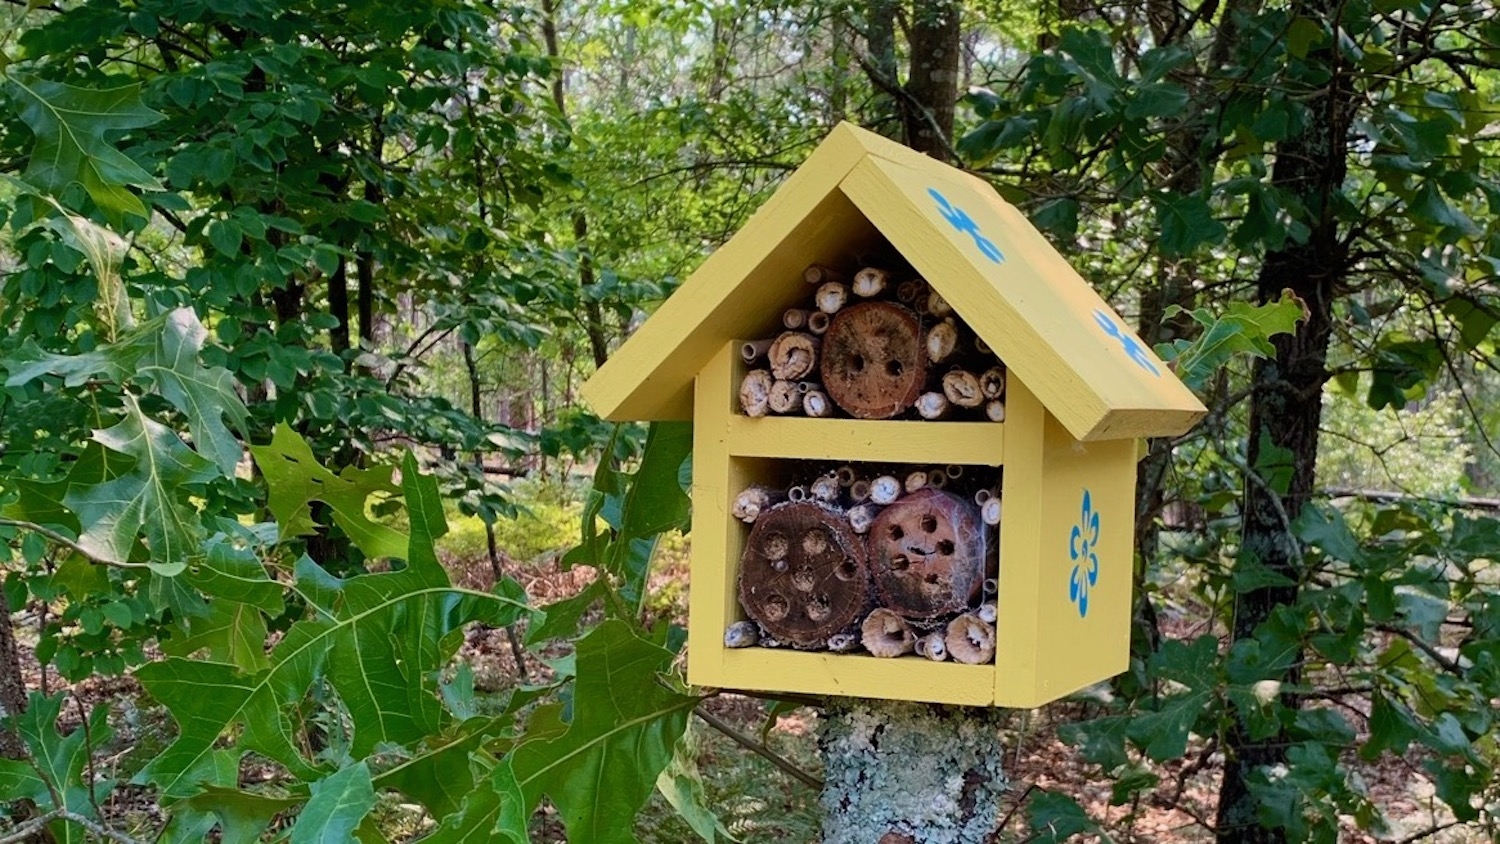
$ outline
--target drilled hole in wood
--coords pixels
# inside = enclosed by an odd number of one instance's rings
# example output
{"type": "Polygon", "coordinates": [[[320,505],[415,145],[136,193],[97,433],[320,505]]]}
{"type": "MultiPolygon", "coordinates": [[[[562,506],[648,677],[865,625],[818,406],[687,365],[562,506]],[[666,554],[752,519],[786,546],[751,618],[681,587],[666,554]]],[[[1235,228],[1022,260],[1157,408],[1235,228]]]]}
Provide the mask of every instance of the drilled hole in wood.
{"type": "Polygon", "coordinates": [[[784,619],[789,611],[789,603],[785,597],[780,595],[770,595],[764,600],[761,610],[769,621],[778,621],[784,619]]]}
{"type": "Polygon", "coordinates": [[[940,575],[934,572],[925,575],[924,582],[930,585],[937,585],[940,581],[940,575]]]}
{"type": "Polygon", "coordinates": [[[887,374],[893,377],[898,377],[902,375],[904,371],[904,367],[900,360],[890,360],[886,362],[885,367],[887,374]]]}
{"type": "Polygon", "coordinates": [[[846,560],[836,568],[835,573],[836,577],[843,581],[851,581],[855,579],[859,573],[857,565],[851,560],[846,560]]]}
{"type": "Polygon", "coordinates": [[[816,579],[810,569],[804,568],[796,572],[792,577],[792,585],[798,590],[804,592],[811,592],[816,585],[816,579]]]}
{"type": "Polygon", "coordinates": [[[787,555],[790,547],[787,538],[779,533],[768,533],[761,542],[761,553],[767,558],[774,561],[784,559],[787,555]]]}
{"type": "Polygon", "coordinates": [[[899,524],[890,524],[888,531],[888,535],[891,540],[901,540],[904,536],[904,532],[902,528],[899,524]]]}
{"type": "Polygon", "coordinates": [[[815,622],[820,622],[826,619],[831,613],[831,601],[828,595],[819,595],[806,606],[805,611],[809,619],[815,622]]]}
{"type": "Polygon", "coordinates": [[[891,559],[891,569],[894,571],[905,571],[909,566],[910,562],[908,557],[903,554],[896,554],[891,559]]]}
{"type": "Polygon", "coordinates": [[[862,372],[865,367],[865,360],[863,356],[856,355],[851,358],[850,367],[854,372],[862,372]]]}
{"type": "Polygon", "coordinates": [[[954,552],[955,548],[955,544],[952,540],[944,539],[937,542],[937,553],[944,556],[951,556],[954,552]]]}
{"type": "Polygon", "coordinates": [[[819,529],[808,530],[802,541],[802,551],[809,556],[820,556],[829,550],[829,535],[825,530],[819,529]]]}
{"type": "Polygon", "coordinates": [[[931,514],[925,514],[920,517],[919,526],[924,533],[932,533],[936,531],[937,527],[937,520],[935,516],[931,514]]]}

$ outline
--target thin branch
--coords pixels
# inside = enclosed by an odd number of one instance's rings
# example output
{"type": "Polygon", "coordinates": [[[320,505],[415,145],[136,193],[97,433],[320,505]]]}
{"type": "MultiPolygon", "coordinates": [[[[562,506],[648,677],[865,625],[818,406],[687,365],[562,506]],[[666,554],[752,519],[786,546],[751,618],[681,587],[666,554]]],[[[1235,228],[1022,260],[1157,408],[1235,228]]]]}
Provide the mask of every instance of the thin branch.
{"type": "Polygon", "coordinates": [[[723,720],[705,711],[701,707],[694,709],[694,713],[711,727],[723,734],[744,748],[766,759],[780,770],[811,788],[821,790],[824,785],[823,781],[809,774],[768,748],[763,744],[740,733],[723,720]]]}
{"type": "Polygon", "coordinates": [[[1401,627],[1386,624],[1374,625],[1376,630],[1393,634],[1403,638],[1420,650],[1446,671],[1457,676],[1463,677],[1464,673],[1462,666],[1456,661],[1443,654],[1434,646],[1415,634],[1401,627]]]}
{"type": "Polygon", "coordinates": [[[99,555],[83,547],[76,541],[54,530],[29,521],[5,518],[0,518],[0,527],[14,527],[35,532],[53,542],[67,547],[92,562],[101,565],[127,569],[148,569],[148,564],[114,560],[99,555]]]}
{"type": "Polygon", "coordinates": [[[62,820],[74,823],[96,836],[121,844],[146,844],[144,842],[65,808],[59,808],[25,822],[0,838],[0,844],[21,844],[40,832],[53,821],[62,820]]]}

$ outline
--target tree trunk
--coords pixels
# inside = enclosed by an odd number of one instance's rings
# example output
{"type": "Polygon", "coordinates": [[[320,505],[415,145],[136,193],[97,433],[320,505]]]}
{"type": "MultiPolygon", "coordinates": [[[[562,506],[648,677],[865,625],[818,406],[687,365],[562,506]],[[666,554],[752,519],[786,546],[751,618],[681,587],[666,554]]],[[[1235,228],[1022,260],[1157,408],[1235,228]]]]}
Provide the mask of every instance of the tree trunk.
{"type": "Polygon", "coordinates": [[[1004,709],[952,707],[903,702],[845,699],[829,704],[820,723],[818,743],[826,771],[821,801],[824,811],[822,844],[985,844],[998,833],[1000,797],[1007,785],[1002,769],[1003,749],[1000,738],[1004,709]]]}
{"type": "Polygon", "coordinates": [[[330,314],[336,323],[330,330],[330,349],[337,354],[341,354],[350,348],[350,324],[349,301],[347,283],[347,261],[341,256],[335,271],[329,278],[328,300],[330,314]]]}
{"type": "Polygon", "coordinates": [[[906,144],[914,149],[940,159],[948,159],[957,97],[958,67],[961,48],[961,5],[959,0],[935,0],[935,2],[916,3],[909,34],[910,60],[902,112],[906,144]]]}
{"type": "MultiPolygon", "coordinates": [[[[10,609],[6,604],[6,599],[0,593],[0,643],[0,719],[17,716],[26,711],[27,692],[21,668],[10,609]]],[[[0,758],[18,760],[26,758],[25,746],[16,732],[0,725],[0,758]]]]}
{"type": "Polygon", "coordinates": [[[875,89],[875,94],[871,99],[868,117],[869,122],[889,136],[894,136],[900,116],[900,107],[895,94],[899,87],[895,35],[895,22],[897,3],[893,0],[868,0],[865,17],[865,36],[870,58],[865,69],[875,89]]]}
{"type": "MultiPolygon", "coordinates": [[[[1272,181],[1306,206],[1311,233],[1307,242],[1267,254],[1257,278],[1257,299],[1263,303],[1280,298],[1285,289],[1303,300],[1307,317],[1294,334],[1275,337],[1275,357],[1257,362],[1253,374],[1241,561],[1252,561],[1291,581],[1291,585],[1264,586],[1235,595],[1232,638],[1246,639],[1280,607],[1295,603],[1301,578],[1301,546],[1290,529],[1313,492],[1323,385],[1328,377],[1326,365],[1331,330],[1332,305],[1347,269],[1346,249],[1340,238],[1334,200],[1346,176],[1348,126],[1351,108],[1345,77],[1339,72],[1336,56],[1327,47],[1309,52],[1307,65],[1327,69],[1327,81],[1306,101],[1314,113],[1303,132],[1277,145],[1272,181]]],[[[1249,777],[1257,768],[1285,764],[1288,738],[1284,733],[1257,740],[1250,738],[1245,717],[1239,712],[1225,740],[1225,764],[1216,823],[1219,844],[1285,844],[1286,830],[1262,828],[1257,822],[1255,798],[1248,789],[1249,777]]],[[[1299,5],[1298,13],[1326,21],[1338,12],[1334,0],[1316,0],[1299,5]]],[[[1299,671],[1294,667],[1283,680],[1296,683],[1299,671]]],[[[1294,708],[1298,701],[1289,695],[1283,704],[1294,708]]]]}

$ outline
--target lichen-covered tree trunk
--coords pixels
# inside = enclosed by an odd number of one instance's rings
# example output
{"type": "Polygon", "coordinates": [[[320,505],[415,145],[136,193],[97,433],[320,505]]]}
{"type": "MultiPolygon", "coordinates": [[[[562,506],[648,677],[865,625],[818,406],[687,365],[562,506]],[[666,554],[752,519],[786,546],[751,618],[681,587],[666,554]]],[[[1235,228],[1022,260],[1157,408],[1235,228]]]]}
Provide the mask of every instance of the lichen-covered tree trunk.
{"type": "MultiPolygon", "coordinates": [[[[1310,234],[1306,241],[1267,254],[1257,277],[1257,298],[1268,303],[1289,290],[1303,301],[1307,315],[1296,332],[1275,337],[1275,357],[1258,361],[1253,374],[1240,565],[1259,564],[1286,583],[1243,591],[1234,598],[1233,639],[1248,639],[1278,608],[1295,603],[1301,578],[1301,547],[1291,528],[1310,499],[1314,484],[1320,418],[1331,327],[1332,306],[1347,272],[1347,250],[1340,236],[1336,204],[1347,170],[1350,98],[1335,56],[1327,47],[1308,52],[1309,73],[1324,82],[1305,97],[1321,119],[1309,120],[1302,132],[1278,144],[1272,181],[1306,208],[1310,234]]],[[[1239,712],[1225,739],[1225,766],[1216,821],[1217,840],[1222,844],[1285,844],[1286,830],[1264,828],[1257,822],[1256,799],[1250,788],[1253,773],[1285,764],[1289,742],[1285,733],[1251,739],[1244,715],[1239,712]]],[[[1313,0],[1300,6],[1299,13],[1318,19],[1333,19],[1339,7],[1331,0],[1313,0]]],[[[1295,683],[1298,671],[1294,666],[1283,679],[1295,683]]],[[[1289,696],[1285,705],[1295,708],[1297,700],[1289,696]]]]}
{"type": "Polygon", "coordinates": [[[998,832],[1000,797],[1006,786],[1002,765],[1001,729],[1004,710],[898,702],[846,699],[830,704],[820,725],[819,744],[825,767],[823,844],[984,844],[998,832]]]}

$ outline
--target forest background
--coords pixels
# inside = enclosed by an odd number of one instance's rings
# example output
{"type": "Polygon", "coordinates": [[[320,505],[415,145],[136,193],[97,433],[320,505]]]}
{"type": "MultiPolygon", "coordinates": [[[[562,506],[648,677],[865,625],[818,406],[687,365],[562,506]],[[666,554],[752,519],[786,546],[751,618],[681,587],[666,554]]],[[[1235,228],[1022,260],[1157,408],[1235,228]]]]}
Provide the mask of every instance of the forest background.
{"type": "Polygon", "coordinates": [[[687,442],[681,429],[605,426],[574,400],[578,384],[843,119],[870,127],[994,181],[1175,366],[1211,410],[1183,439],[1152,443],[1139,480],[1137,606],[1131,671],[1096,693],[1015,718],[1018,744],[1035,717],[1068,745],[1046,748],[1109,787],[1101,801],[1019,775],[1002,838],[1040,842],[1085,835],[1161,840],[1132,826],[1154,806],[1182,814],[1181,837],[1224,841],[1493,840],[1500,822],[1494,704],[1500,697],[1500,453],[1497,123],[1500,17],[1490,4],[1404,0],[757,2],[328,3],[292,0],[9,1],[1,5],[0,205],[6,227],[0,302],[0,548],[9,613],[0,620],[0,840],[331,841],[545,839],[787,838],[793,807],[714,786],[727,752],[704,753],[691,713],[771,755],[772,731],[745,737],[676,673],[682,578],[652,573],[658,545],[680,554],[687,442]],[[510,642],[509,677],[476,680],[474,644],[510,642]],[[527,597],[539,571],[570,567],[564,593],[527,597]]]}

